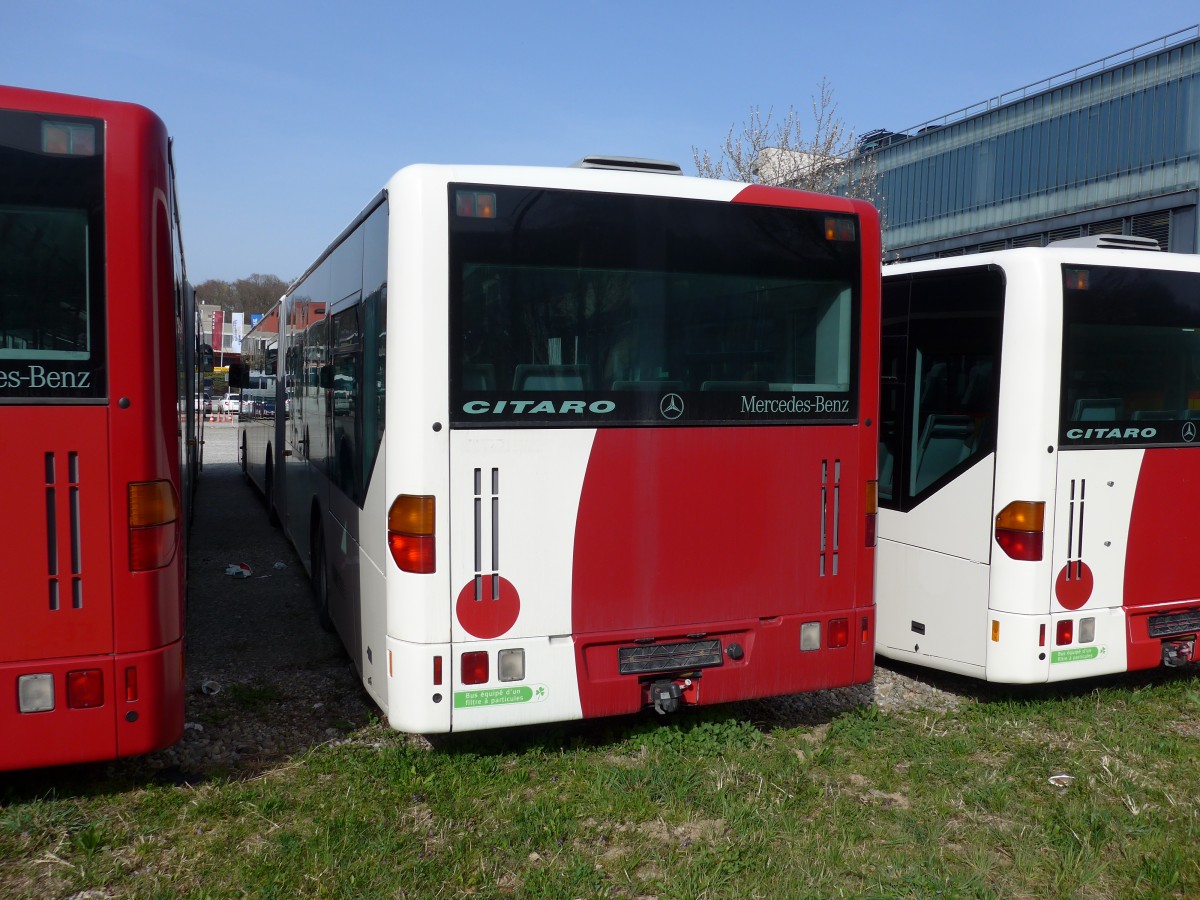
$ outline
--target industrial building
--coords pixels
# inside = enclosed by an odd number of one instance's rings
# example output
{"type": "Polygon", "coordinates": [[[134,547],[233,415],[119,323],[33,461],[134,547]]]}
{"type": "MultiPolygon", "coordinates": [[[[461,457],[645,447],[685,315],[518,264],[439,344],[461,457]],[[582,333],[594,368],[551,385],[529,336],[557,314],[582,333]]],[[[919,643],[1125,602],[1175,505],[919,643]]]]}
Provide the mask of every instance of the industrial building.
{"type": "Polygon", "coordinates": [[[859,158],[875,162],[885,223],[884,242],[887,261],[919,259],[1015,247],[1040,246],[1056,240],[1099,234],[1121,234],[1156,238],[1163,249],[1191,254],[1200,250],[1200,26],[1194,26],[901,131],[875,130],[859,138],[859,158]]]}

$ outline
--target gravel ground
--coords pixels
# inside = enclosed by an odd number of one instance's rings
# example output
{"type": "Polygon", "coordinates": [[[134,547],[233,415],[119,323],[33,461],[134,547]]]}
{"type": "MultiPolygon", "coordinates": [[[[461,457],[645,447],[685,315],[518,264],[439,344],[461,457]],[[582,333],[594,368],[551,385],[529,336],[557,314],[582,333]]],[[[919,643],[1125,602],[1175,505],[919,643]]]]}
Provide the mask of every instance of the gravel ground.
{"type": "MultiPolygon", "coordinates": [[[[179,745],[125,765],[147,766],[161,779],[196,782],[218,771],[263,772],[312,747],[329,742],[372,739],[371,730],[385,728],[336,637],[319,629],[311,602],[308,580],[300,561],[279,530],[270,526],[258,493],[242,475],[237,457],[237,424],[208,424],[203,467],[190,546],[186,660],[188,693],[185,734],[179,745]],[[241,563],[250,566],[251,578],[227,576],[227,567],[241,563]]],[[[872,702],[885,711],[922,708],[945,712],[974,699],[978,686],[964,679],[897,666],[877,667],[872,684],[737,704],[738,713],[770,727],[819,727],[843,712],[872,702]]]]}

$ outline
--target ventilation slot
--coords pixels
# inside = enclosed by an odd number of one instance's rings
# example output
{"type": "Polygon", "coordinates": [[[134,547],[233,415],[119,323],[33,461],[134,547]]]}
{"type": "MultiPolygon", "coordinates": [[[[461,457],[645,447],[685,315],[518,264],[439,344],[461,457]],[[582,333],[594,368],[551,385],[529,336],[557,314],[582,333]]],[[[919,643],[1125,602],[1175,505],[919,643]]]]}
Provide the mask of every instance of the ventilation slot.
{"type": "Polygon", "coordinates": [[[840,460],[821,460],[821,495],[820,556],[819,575],[823,577],[830,575],[835,576],[839,574],[840,515],[840,485],[841,465],[840,460]]]}
{"type": "Polygon", "coordinates": [[[45,487],[48,593],[48,606],[52,612],[64,608],[64,594],[69,595],[71,608],[81,609],[83,605],[82,566],[82,524],[79,457],[77,452],[67,453],[66,480],[60,483],[61,471],[58,455],[49,451],[45,455],[45,487]],[[66,497],[66,515],[69,527],[69,559],[64,567],[63,549],[59,542],[60,498],[66,497]]]}
{"type": "Polygon", "coordinates": [[[500,600],[499,559],[499,473],[497,468],[491,469],[490,498],[486,498],[483,489],[483,470],[477,467],[474,471],[474,600],[483,601],[485,592],[484,583],[485,578],[484,555],[484,500],[490,499],[490,569],[486,571],[490,582],[490,600],[500,600]]]}
{"type": "Polygon", "coordinates": [[[1072,479],[1070,487],[1070,496],[1066,577],[1066,581],[1074,581],[1082,578],[1082,567],[1086,479],[1077,480],[1072,479]]]}

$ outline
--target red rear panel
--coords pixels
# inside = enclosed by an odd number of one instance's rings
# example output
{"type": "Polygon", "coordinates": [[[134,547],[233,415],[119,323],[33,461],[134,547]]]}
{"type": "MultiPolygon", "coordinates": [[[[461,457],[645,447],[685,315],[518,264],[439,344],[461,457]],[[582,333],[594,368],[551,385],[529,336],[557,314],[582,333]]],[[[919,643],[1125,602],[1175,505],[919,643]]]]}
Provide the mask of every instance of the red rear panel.
{"type": "MultiPolygon", "coordinates": [[[[1157,667],[1162,661],[1162,636],[1152,637],[1150,632],[1151,619],[1184,614],[1190,610],[1200,611],[1200,567],[1195,564],[1197,532],[1192,515],[1180,512],[1200,510],[1200,459],[1194,449],[1147,449],[1143,457],[1131,512],[1125,570],[1124,599],[1129,625],[1128,666],[1130,670],[1157,667]]],[[[1187,623],[1200,619],[1198,614],[1187,618],[1187,623]]],[[[1186,632],[1195,635],[1194,623],[1186,632]]]]}
{"type": "Polygon", "coordinates": [[[687,701],[707,703],[796,692],[870,680],[873,662],[873,614],[869,565],[874,551],[864,548],[863,481],[858,455],[859,429],[847,427],[784,427],[665,429],[610,429],[597,432],[582,492],[574,549],[573,620],[583,713],[586,717],[637,711],[645,701],[636,677],[619,674],[618,651],[639,641],[672,642],[698,635],[741,647],[740,659],[726,654],[719,665],[704,668],[685,694],[687,701]],[[799,647],[802,622],[822,624],[822,649],[802,652],[799,647]],[[830,620],[846,619],[850,637],[845,646],[829,649],[830,620]]]}
{"type": "Polygon", "coordinates": [[[0,408],[0,455],[7,469],[5,513],[0,519],[0,542],[6,562],[5,586],[0,595],[0,607],[6,624],[0,631],[0,663],[113,652],[113,636],[110,556],[107,410],[102,407],[63,408],[23,406],[0,408]]]}

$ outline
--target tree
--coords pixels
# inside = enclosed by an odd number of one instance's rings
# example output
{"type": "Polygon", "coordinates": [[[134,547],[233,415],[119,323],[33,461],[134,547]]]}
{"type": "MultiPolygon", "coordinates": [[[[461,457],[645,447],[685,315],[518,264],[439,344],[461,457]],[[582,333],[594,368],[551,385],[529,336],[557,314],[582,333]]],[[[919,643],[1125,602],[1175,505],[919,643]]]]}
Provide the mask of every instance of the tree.
{"type": "Polygon", "coordinates": [[[247,313],[265,313],[276,303],[286,290],[288,284],[274,275],[253,274],[247,278],[239,279],[232,283],[215,279],[208,280],[195,287],[199,302],[247,313]]]}
{"type": "Polygon", "coordinates": [[[879,206],[878,175],[872,156],[859,154],[854,135],[838,114],[832,88],[827,79],[822,79],[812,100],[812,132],[805,136],[800,114],[791,106],[781,122],[773,125],[771,109],[764,116],[759,107],[751,107],[748,119],[743,122],[739,133],[736,126],[731,126],[715,161],[709,151],[693,147],[693,157],[699,176],[795,188],[823,193],[831,193],[865,199],[879,206]]]}

